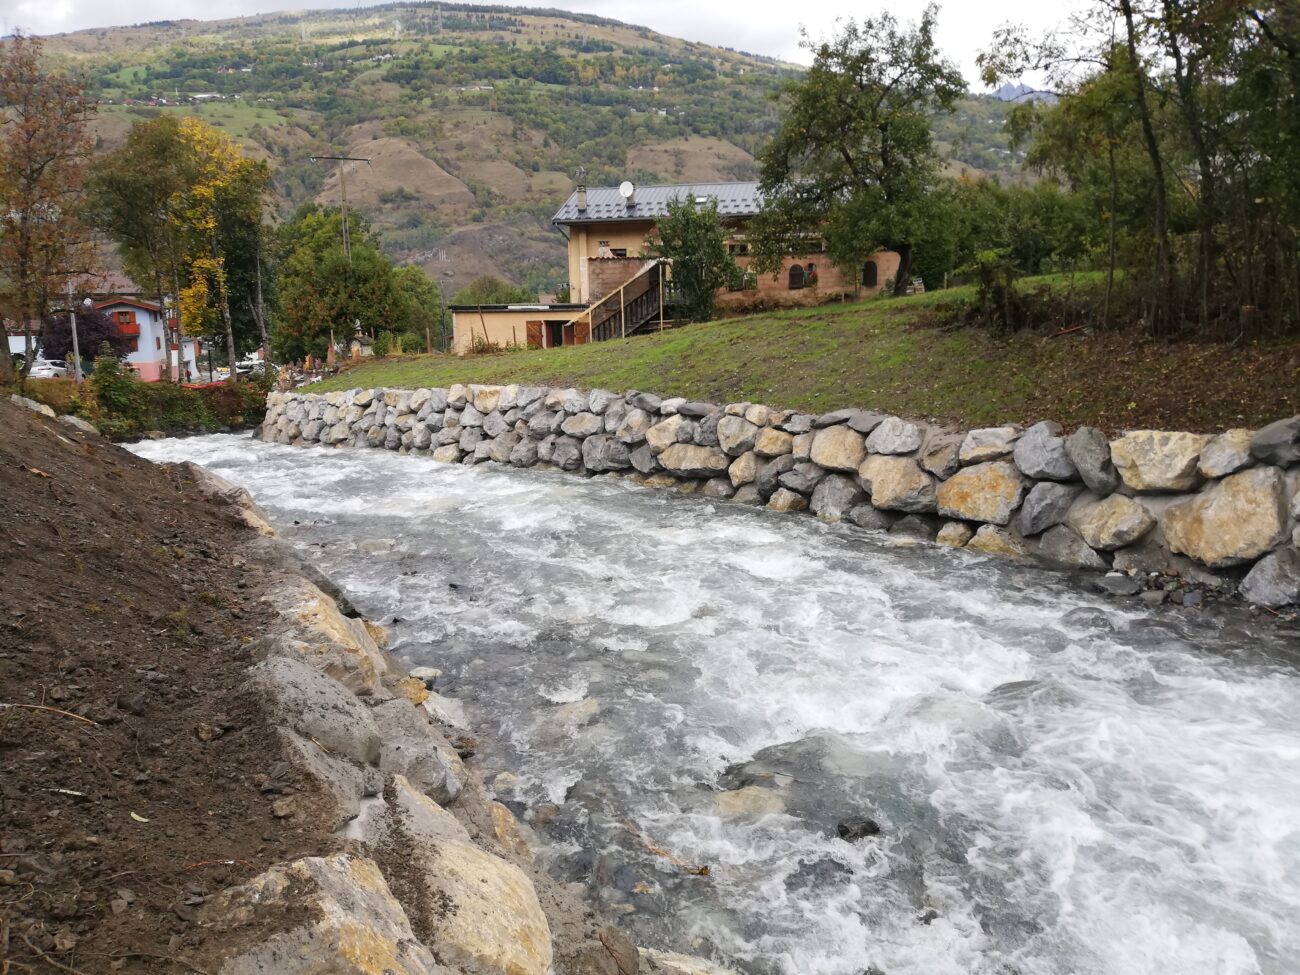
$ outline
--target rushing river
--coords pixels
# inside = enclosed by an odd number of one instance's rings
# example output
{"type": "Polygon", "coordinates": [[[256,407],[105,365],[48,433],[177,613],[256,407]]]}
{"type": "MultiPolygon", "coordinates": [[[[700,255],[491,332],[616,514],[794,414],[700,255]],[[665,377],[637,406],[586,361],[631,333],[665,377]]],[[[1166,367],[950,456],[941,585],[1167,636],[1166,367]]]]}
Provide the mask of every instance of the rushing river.
{"type": "Polygon", "coordinates": [[[283,535],[343,586],[363,613],[392,623],[396,653],[443,671],[439,691],[462,702],[469,719],[492,743],[478,760],[519,777],[507,797],[516,809],[546,810],[537,830],[553,873],[587,886],[643,943],[712,955],[739,970],[766,975],[1059,975],[1228,975],[1300,973],[1300,682],[1294,646],[1264,623],[1196,621],[1091,596],[1050,574],[793,517],[635,487],[621,480],[447,465],[379,450],[324,452],[217,435],[134,447],[151,460],[194,460],[247,487],[283,535]],[[850,844],[836,836],[836,823],[856,815],[876,820],[880,833],[850,844]]]}

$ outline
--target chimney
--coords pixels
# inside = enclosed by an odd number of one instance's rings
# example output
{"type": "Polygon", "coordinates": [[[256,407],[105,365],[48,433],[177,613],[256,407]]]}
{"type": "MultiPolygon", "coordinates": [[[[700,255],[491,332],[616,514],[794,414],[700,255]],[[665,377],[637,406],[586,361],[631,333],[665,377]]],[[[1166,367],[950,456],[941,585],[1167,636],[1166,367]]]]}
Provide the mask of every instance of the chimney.
{"type": "Polygon", "coordinates": [[[585,185],[579,185],[576,192],[576,204],[579,212],[585,212],[587,209],[587,193],[585,185]]]}

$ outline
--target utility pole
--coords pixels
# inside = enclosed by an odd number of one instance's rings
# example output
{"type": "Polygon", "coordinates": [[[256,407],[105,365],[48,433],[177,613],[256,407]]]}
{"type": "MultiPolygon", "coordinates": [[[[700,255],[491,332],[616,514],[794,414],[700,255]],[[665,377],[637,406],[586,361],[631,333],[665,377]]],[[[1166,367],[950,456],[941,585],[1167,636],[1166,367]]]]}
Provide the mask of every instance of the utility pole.
{"type": "Polygon", "coordinates": [[[74,383],[79,384],[82,380],[82,370],[79,346],[78,334],[75,316],[73,288],[70,278],[68,284],[68,301],[74,368],[74,383]]]}
{"type": "MultiPolygon", "coordinates": [[[[349,271],[351,268],[351,259],[346,187],[346,167],[342,164],[339,168],[341,191],[341,205],[343,244],[345,258],[349,271]]],[[[337,161],[343,163],[350,161],[364,162],[369,166],[371,162],[370,158],[362,157],[338,156],[311,156],[310,160],[314,162],[325,161],[337,161]]]]}

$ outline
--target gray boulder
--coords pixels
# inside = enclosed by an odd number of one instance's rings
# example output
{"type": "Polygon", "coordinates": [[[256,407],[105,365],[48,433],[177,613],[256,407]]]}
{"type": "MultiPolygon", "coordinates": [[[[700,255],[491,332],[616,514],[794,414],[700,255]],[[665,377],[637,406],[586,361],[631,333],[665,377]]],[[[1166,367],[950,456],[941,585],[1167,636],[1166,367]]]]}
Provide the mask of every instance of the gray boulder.
{"type": "Polygon", "coordinates": [[[257,695],[268,702],[274,714],[278,715],[284,724],[303,737],[315,741],[331,755],[345,757],[364,765],[376,763],[380,756],[380,735],[369,709],[354,695],[333,679],[301,660],[282,656],[272,656],[248,669],[248,687],[257,695]]]}
{"type": "Polygon", "coordinates": [[[847,520],[864,529],[878,531],[889,531],[893,524],[900,520],[901,515],[879,510],[868,504],[863,504],[852,508],[847,514],[847,520]]]}
{"type": "Polygon", "coordinates": [[[627,398],[630,405],[637,409],[650,414],[657,414],[663,401],[660,397],[650,393],[640,392],[629,393],[627,398]]]}
{"type": "Polygon", "coordinates": [[[847,421],[847,425],[852,429],[865,435],[871,433],[883,422],[887,419],[888,415],[873,411],[855,410],[847,421]]]}
{"type": "Polygon", "coordinates": [[[945,479],[953,475],[960,467],[960,459],[959,455],[962,439],[961,435],[942,433],[931,433],[920,451],[920,465],[924,470],[940,479],[945,479]]]}
{"type": "Polygon", "coordinates": [[[695,418],[705,417],[718,410],[717,406],[713,404],[696,401],[682,402],[677,408],[677,413],[683,416],[695,418]]]}
{"type": "Polygon", "coordinates": [[[784,422],[780,424],[780,428],[789,433],[797,435],[809,433],[813,429],[814,421],[814,417],[806,414],[798,414],[797,413],[788,417],[784,422]]]}
{"type": "Polygon", "coordinates": [[[1109,566],[1104,557],[1086,544],[1074,530],[1063,524],[1059,524],[1052,527],[1043,533],[1038,550],[1039,557],[1052,564],[1076,568],[1085,568],[1105,571],[1109,566]]]}
{"type": "Polygon", "coordinates": [[[504,433],[511,428],[511,424],[506,421],[502,414],[498,411],[493,411],[484,416],[482,428],[486,436],[493,438],[497,437],[504,433]]]}
{"type": "Polygon", "coordinates": [[[1067,452],[1060,425],[1050,421],[1043,421],[1032,426],[1022,434],[1014,445],[1013,456],[1016,464],[1025,475],[1038,479],[1066,481],[1078,478],[1078,472],[1067,452]]]}
{"type": "Polygon", "coordinates": [[[370,709],[381,740],[379,767],[384,772],[403,775],[418,789],[442,805],[452,802],[460,793],[468,774],[459,756],[431,724],[428,713],[403,697],[398,697],[370,709]]]}
{"type": "Polygon", "coordinates": [[[564,470],[576,470],[582,465],[582,451],[580,442],[572,437],[568,436],[561,436],[555,442],[549,462],[564,470]]]}
{"type": "MultiPolygon", "coordinates": [[[[819,429],[845,423],[859,411],[855,408],[845,408],[823,414],[811,420],[812,426],[819,429]]],[[[797,432],[791,431],[787,427],[787,432],[797,432]]]]}
{"type": "Polygon", "coordinates": [[[736,491],[728,478],[722,477],[709,479],[699,492],[701,496],[725,500],[731,498],[736,491]]]}
{"type": "Polygon", "coordinates": [[[461,449],[465,451],[471,451],[475,450],[484,437],[482,429],[478,427],[465,427],[458,428],[459,432],[458,443],[461,449]]]}
{"type": "Polygon", "coordinates": [[[1022,534],[1026,536],[1036,535],[1053,526],[1063,523],[1071,506],[1083,489],[1082,485],[1070,485],[1044,481],[1036,484],[1028,493],[1023,501],[1019,516],[1019,525],[1022,534]]]}
{"type": "Polygon", "coordinates": [[[529,420],[529,431],[531,436],[544,437],[557,431],[565,415],[550,411],[543,411],[533,415],[529,420]]]}
{"type": "Polygon", "coordinates": [[[582,449],[583,466],[589,471],[600,472],[625,469],[631,466],[630,453],[627,445],[612,435],[601,433],[589,437],[583,442],[582,449]]]}
{"type": "Polygon", "coordinates": [[[1277,421],[1264,427],[1255,433],[1250,445],[1251,454],[1262,462],[1284,467],[1300,462],[1300,415],[1277,421]]]}
{"type": "Polygon", "coordinates": [[[459,422],[462,427],[481,427],[485,418],[484,414],[471,405],[466,405],[460,415],[459,422]]]}
{"type": "Polygon", "coordinates": [[[1120,484],[1120,478],[1112,462],[1109,441],[1098,428],[1083,426],[1065,438],[1066,454],[1089,489],[1100,496],[1105,496],[1114,492],[1120,484]]]}
{"type": "MultiPolygon", "coordinates": [[[[789,470],[778,477],[778,484],[787,489],[805,495],[811,494],[821,480],[827,473],[825,469],[813,463],[801,463],[795,465],[789,470]]],[[[761,489],[763,477],[760,472],[759,483],[761,489]]],[[[785,458],[777,458],[771,463],[775,463],[785,458]]]]}
{"type": "Polygon", "coordinates": [[[1300,603],[1300,549],[1288,547],[1264,557],[1247,574],[1240,587],[1241,596],[1253,604],[1273,608],[1300,603]]]}
{"type": "Polygon", "coordinates": [[[629,460],[633,468],[643,474],[651,474],[661,469],[658,458],[648,445],[643,443],[630,452],[629,460]]]}
{"type": "Polygon", "coordinates": [[[773,459],[759,466],[754,481],[758,491],[763,497],[767,497],[777,490],[780,485],[780,478],[795,468],[796,462],[792,456],[787,454],[773,459]]]}
{"type": "Polygon", "coordinates": [[[509,462],[514,449],[520,442],[520,437],[513,430],[508,430],[489,442],[487,453],[488,458],[498,463],[505,464],[509,462]]]}
{"type": "Polygon", "coordinates": [[[721,418],[717,425],[717,434],[719,445],[724,452],[733,457],[737,457],[753,449],[760,428],[742,417],[728,415],[721,418]]]}
{"type": "Polygon", "coordinates": [[[827,521],[838,522],[853,508],[861,504],[866,499],[866,493],[855,479],[841,474],[831,474],[819,480],[812,494],[810,508],[815,514],[827,521]]]}
{"type": "Polygon", "coordinates": [[[565,418],[561,424],[561,431],[570,436],[579,438],[588,437],[603,431],[603,420],[595,414],[590,412],[580,412],[565,418]]]}
{"type": "Polygon", "coordinates": [[[512,450],[509,457],[509,464],[518,467],[531,467],[538,461],[538,443],[529,439],[525,439],[518,442],[512,450]]]}
{"type": "Polygon", "coordinates": [[[592,389],[588,395],[588,409],[593,413],[599,415],[604,414],[611,404],[619,398],[616,393],[601,389],[592,389]]]}
{"type": "Polygon", "coordinates": [[[898,455],[911,453],[921,447],[924,432],[920,426],[895,416],[889,416],[876,426],[866,440],[866,445],[869,452],[876,454],[898,455]]]}
{"type": "Polygon", "coordinates": [[[718,447],[719,443],[718,427],[725,414],[719,410],[715,410],[714,412],[696,421],[693,442],[699,446],[718,447]]]}
{"type": "Polygon", "coordinates": [[[894,523],[889,530],[890,534],[918,538],[931,541],[935,541],[942,526],[942,521],[935,517],[922,514],[907,514],[894,523]]]}
{"type": "Polygon", "coordinates": [[[731,459],[715,448],[683,443],[675,443],[659,454],[659,461],[667,471],[682,477],[707,478],[725,476],[731,459]]]}
{"type": "Polygon", "coordinates": [[[623,442],[629,445],[634,445],[644,442],[646,438],[646,433],[654,423],[654,419],[650,413],[639,407],[630,410],[625,414],[615,430],[615,435],[623,442]]]}

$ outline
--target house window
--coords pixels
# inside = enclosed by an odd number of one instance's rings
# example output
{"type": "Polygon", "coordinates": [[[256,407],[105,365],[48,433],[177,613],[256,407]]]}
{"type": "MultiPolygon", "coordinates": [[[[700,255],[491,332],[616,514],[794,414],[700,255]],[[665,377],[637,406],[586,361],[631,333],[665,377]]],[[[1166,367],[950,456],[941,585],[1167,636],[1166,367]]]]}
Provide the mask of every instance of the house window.
{"type": "Polygon", "coordinates": [[[728,245],[728,252],[733,256],[748,256],[750,252],[748,243],[742,242],[733,242],[728,245]]]}
{"type": "Polygon", "coordinates": [[[156,350],[160,351],[162,348],[161,337],[155,336],[155,342],[156,350]]]}
{"type": "Polygon", "coordinates": [[[137,336],[130,339],[127,353],[132,354],[139,352],[139,340],[137,336]]]}
{"type": "Polygon", "coordinates": [[[611,251],[612,256],[616,258],[627,258],[628,253],[626,248],[612,248],[611,251]]]}
{"type": "Polygon", "coordinates": [[[874,288],[878,286],[878,266],[874,260],[868,260],[863,264],[862,282],[863,286],[869,288],[874,288]]]}
{"type": "Polygon", "coordinates": [[[795,263],[789,268],[788,277],[788,286],[789,290],[795,290],[802,289],[805,285],[805,272],[802,265],[795,263]]]}

